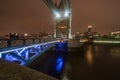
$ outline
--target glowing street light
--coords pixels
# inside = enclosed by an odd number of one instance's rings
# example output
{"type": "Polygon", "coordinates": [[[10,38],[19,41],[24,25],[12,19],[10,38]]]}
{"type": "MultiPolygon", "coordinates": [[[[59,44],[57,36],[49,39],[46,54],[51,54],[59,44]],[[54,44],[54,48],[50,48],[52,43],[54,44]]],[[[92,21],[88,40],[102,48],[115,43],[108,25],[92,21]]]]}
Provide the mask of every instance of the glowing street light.
{"type": "Polygon", "coordinates": [[[88,28],[92,28],[91,24],[90,26],[89,24],[88,28]]]}
{"type": "Polygon", "coordinates": [[[68,17],[69,15],[69,13],[67,12],[65,12],[64,17],[68,17]]]}
{"type": "Polygon", "coordinates": [[[77,32],[78,35],[80,32],[77,32]]]}
{"type": "Polygon", "coordinates": [[[59,13],[56,13],[56,18],[60,18],[61,17],[59,13]]]}
{"type": "Polygon", "coordinates": [[[27,32],[26,34],[25,32],[24,36],[28,36],[27,32]]]}

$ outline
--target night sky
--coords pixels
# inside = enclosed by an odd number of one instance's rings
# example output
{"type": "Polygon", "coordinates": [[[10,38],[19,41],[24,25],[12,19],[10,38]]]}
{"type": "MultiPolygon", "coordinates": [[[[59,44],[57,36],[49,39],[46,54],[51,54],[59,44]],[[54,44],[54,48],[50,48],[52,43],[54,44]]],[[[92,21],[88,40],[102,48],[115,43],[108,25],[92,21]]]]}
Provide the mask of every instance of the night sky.
{"type": "MultiPolygon", "coordinates": [[[[37,33],[45,30],[47,32],[51,33],[53,32],[54,18],[54,17],[50,11],[47,7],[43,2],[42,0],[0,0],[0,35],[1,35],[12,32],[25,33],[37,33]]],[[[83,32],[87,31],[87,27],[88,25],[92,25],[93,27],[93,31],[96,31],[102,34],[109,33],[107,32],[114,31],[120,29],[120,0],[71,0],[72,4],[72,33],[74,33],[78,31],[83,32]]]]}

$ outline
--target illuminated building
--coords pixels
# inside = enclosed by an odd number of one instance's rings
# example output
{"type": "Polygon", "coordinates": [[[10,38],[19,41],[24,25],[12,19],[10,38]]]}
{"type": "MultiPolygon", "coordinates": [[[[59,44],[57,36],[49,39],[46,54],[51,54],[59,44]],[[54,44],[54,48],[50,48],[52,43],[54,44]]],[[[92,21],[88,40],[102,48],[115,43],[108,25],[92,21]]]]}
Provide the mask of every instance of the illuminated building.
{"type": "Polygon", "coordinates": [[[90,24],[88,27],[88,32],[91,32],[92,30],[92,26],[90,24]]]}
{"type": "Polygon", "coordinates": [[[110,36],[114,38],[120,38],[120,30],[116,31],[110,32],[110,36]]]}

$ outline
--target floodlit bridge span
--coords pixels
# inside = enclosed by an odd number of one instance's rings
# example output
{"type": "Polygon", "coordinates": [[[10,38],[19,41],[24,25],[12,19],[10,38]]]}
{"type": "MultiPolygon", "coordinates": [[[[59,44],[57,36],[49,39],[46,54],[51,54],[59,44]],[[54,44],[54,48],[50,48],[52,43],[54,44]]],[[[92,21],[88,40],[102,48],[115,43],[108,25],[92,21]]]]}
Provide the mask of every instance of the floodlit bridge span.
{"type": "MultiPolygon", "coordinates": [[[[48,49],[54,45],[55,45],[56,42],[59,42],[57,41],[52,41],[48,42],[44,41],[46,42],[43,41],[43,43],[39,43],[39,40],[38,39],[28,40],[22,40],[18,39],[20,40],[11,40],[3,41],[5,40],[0,40],[0,48],[3,48],[4,46],[4,49],[0,49],[0,58],[2,58],[12,62],[16,62],[22,65],[26,65],[28,64],[35,59],[44,52],[48,49]],[[17,46],[21,46],[22,47],[17,47],[17,46]],[[35,43],[37,44],[32,44],[35,43]],[[21,45],[22,44],[24,45],[21,45]],[[33,45],[30,45],[31,44],[33,45]],[[24,46],[25,45],[27,46],[24,46]]],[[[43,0],[44,2],[53,14],[54,14],[55,18],[54,36],[56,38],[68,38],[68,39],[72,38],[71,33],[71,25],[72,17],[71,4],[70,0],[43,0]]]]}
{"type": "MultiPolygon", "coordinates": [[[[3,48],[0,49],[0,58],[2,58],[11,62],[15,62],[21,65],[27,65],[31,62],[33,61],[41,55],[47,50],[54,46],[59,40],[53,40],[51,41],[45,41],[43,42],[42,40],[42,44],[40,41],[40,43],[36,43],[30,44],[25,46],[25,45],[17,47],[18,46],[13,47],[9,47],[3,48]]],[[[5,45],[4,41],[0,40],[0,44],[1,43],[3,42],[5,45]]],[[[12,44],[13,39],[11,42],[12,44]]]]}
{"type": "Polygon", "coordinates": [[[71,26],[72,16],[71,5],[71,1],[69,0],[43,0],[44,2],[53,14],[55,19],[54,35],[55,38],[68,38],[68,39],[72,38],[71,33],[71,26]]]}

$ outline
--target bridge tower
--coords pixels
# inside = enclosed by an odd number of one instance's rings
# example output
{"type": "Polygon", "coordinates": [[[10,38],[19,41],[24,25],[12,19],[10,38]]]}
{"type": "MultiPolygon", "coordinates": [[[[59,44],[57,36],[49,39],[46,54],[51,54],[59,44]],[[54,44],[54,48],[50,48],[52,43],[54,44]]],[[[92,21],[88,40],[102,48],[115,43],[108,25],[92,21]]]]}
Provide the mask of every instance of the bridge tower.
{"type": "Polygon", "coordinates": [[[54,29],[54,37],[57,38],[68,38],[68,39],[72,38],[71,33],[71,25],[72,17],[71,4],[70,0],[43,0],[44,2],[50,10],[54,15],[55,20],[54,29]]]}

